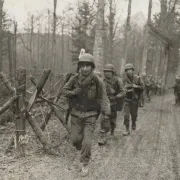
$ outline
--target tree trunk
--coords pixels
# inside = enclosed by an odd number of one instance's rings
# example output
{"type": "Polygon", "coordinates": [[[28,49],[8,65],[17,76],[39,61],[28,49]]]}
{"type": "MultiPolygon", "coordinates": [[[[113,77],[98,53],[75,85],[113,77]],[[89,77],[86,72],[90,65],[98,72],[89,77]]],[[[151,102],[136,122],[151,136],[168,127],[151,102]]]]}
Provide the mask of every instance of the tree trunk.
{"type": "MultiPolygon", "coordinates": [[[[147,25],[145,25],[144,36],[144,46],[143,55],[142,66],[141,73],[147,73],[147,69],[146,71],[147,65],[147,57],[149,46],[149,37],[150,39],[149,34],[149,30],[147,25]]],[[[151,21],[152,4],[152,0],[149,0],[148,14],[148,18],[147,23],[150,23],[151,21]]]]}
{"type": "MultiPolygon", "coordinates": [[[[164,47],[165,58],[164,59],[163,73],[162,78],[162,87],[163,91],[165,91],[167,78],[168,74],[168,64],[170,56],[170,48],[168,47],[164,47]]],[[[166,27],[166,25],[165,21],[166,23],[167,9],[167,0],[163,0],[162,2],[161,0],[161,7],[160,22],[160,27],[161,29],[165,29],[166,27]]]]}
{"type": "Polygon", "coordinates": [[[8,53],[9,65],[9,69],[10,77],[12,78],[13,77],[13,73],[12,62],[12,50],[11,41],[12,43],[11,38],[11,33],[8,33],[8,53]]]}
{"type": "Polygon", "coordinates": [[[128,7],[128,13],[127,17],[125,30],[124,35],[124,47],[123,54],[123,58],[121,62],[121,68],[120,73],[123,74],[124,72],[124,68],[127,61],[128,49],[127,51],[128,47],[127,48],[128,44],[128,34],[130,30],[130,26],[131,10],[132,0],[129,0],[128,7]]]}
{"type": "Polygon", "coordinates": [[[103,59],[104,52],[103,48],[104,44],[104,40],[103,40],[105,28],[104,30],[104,12],[105,0],[98,0],[98,9],[96,22],[95,39],[93,53],[95,60],[96,67],[99,72],[103,70],[104,64],[104,57],[103,59]]]}
{"type": "Polygon", "coordinates": [[[18,97],[18,99],[16,101],[16,118],[15,122],[16,128],[16,147],[17,151],[20,156],[25,156],[25,149],[23,140],[25,140],[25,136],[26,122],[26,118],[23,112],[25,105],[26,87],[26,69],[20,68],[22,69],[18,69],[16,79],[16,93],[18,97]]]}
{"type": "Polygon", "coordinates": [[[57,21],[56,12],[57,4],[57,0],[54,0],[53,6],[54,4],[53,13],[53,33],[52,37],[53,35],[52,40],[52,58],[51,71],[54,72],[56,56],[56,25],[57,21]]]}
{"type": "Polygon", "coordinates": [[[109,63],[112,63],[113,59],[113,40],[114,36],[113,38],[114,23],[114,19],[113,4],[113,0],[110,0],[110,4],[109,9],[110,12],[109,17],[109,63]]]}
{"type": "Polygon", "coordinates": [[[3,37],[3,29],[2,25],[3,21],[2,23],[3,19],[3,8],[4,0],[0,0],[0,71],[2,71],[2,62],[3,60],[2,53],[3,39],[2,41],[3,37]]]}
{"type": "Polygon", "coordinates": [[[48,8],[48,27],[47,42],[47,50],[46,48],[44,53],[46,53],[47,54],[46,59],[46,68],[51,68],[51,61],[49,61],[50,57],[50,55],[51,53],[49,52],[50,48],[50,22],[51,24],[50,19],[50,11],[48,8]]]}
{"type": "Polygon", "coordinates": [[[38,41],[37,54],[37,65],[39,68],[41,63],[40,62],[40,29],[38,27],[38,33],[37,37],[38,35],[37,39],[38,37],[38,41]]]}
{"type": "Polygon", "coordinates": [[[29,44],[30,42],[29,47],[29,54],[30,52],[29,56],[30,54],[31,68],[32,66],[35,70],[34,66],[35,68],[35,61],[33,59],[33,43],[34,29],[34,15],[32,15],[31,18],[31,26],[30,39],[29,44]]]}
{"type": "Polygon", "coordinates": [[[164,65],[163,70],[162,85],[163,91],[164,93],[167,87],[167,83],[168,71],[168,67],[170,59],[170,48],[168,47],[166,47],[165,52],[164,65]]]}
{"type": "MultiPolygon", "coordinates": [[[[14,31],[13,46],[13,73],[15,74],[16,73],[17,63],[17,22],[14,22],[14,31]]],[[[24,47],[23,45],[23,49],[24,51],[24,47]]]]}
{"type": "Polygon", "coordinates": [[[62,51],[62,56],[61,69],[63,73],[64,65],[63,67],[64,63],[64,24],[62,24],[62,30],[61,28],[62,33],[61,37],[62,51]]]}

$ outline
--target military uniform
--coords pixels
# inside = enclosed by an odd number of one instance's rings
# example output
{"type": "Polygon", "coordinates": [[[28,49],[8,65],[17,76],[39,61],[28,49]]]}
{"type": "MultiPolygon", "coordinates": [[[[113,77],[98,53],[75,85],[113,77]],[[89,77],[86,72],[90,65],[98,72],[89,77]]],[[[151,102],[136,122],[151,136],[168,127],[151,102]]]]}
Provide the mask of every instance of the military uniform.
{"type": "MultiPolygon", "coordinates": [[[[126,95],[124,101],[124,124],[126,128],[124,135],[129,135],[130,133],[129,127],[130,125],[130,116],[131,114],[132,125],[132,129],[135,130],[136,128],[136,123],[138,112],[138,103],[140,95],[143,91],[144,87],[143,82],[142,82],[140,77],[135,75],[131,76],[133,77],[128,77],[128,75],[126,75],[123,81],[124,83],[124,87],[126,91],[126,95]]],[[[126,71],[129,69],[133,69],[134,72],[134,68],[132,64],[127,64],[125,68],[125,72],[126,71]]]]}
{"type": "MultiPolygon", "coordinates": [[[[91,156],[91,144],[95,128],[96,121],[98,117],[100,112],[106,116],[110,114],[110,105],[102,79],[101,79],[92,71],[88,77],[83,77],[80,72],[72,77],[69,81],[64,88],[64,92],[65,96],[69,97],[72,109],[71,114],[71,131],[70,129],[72,144],[79,150],[81,150],[81,154],[80,161],[82,162],[83,166],[87,166],[91,156]]],[[[95,67],[94,63],[93,56],[85,53],[81,56],[78,64],[92,62],[93,66],[95,67]]]]}
{"type": "Polygon", "coordinates": [[[151,100],[152,90],[153,84],[153,80],[152,79],[147,77],[145,80],[145,87],[146,95],[149,103],[151,100]]]}
{"type": "MultiPolygon", "coordinates": [[[[143,107],[145,103],[145,94],[146,96],[145,91],[144,89],[143,91],[140,95],[139,103],[139,107],[143,107]]],[[[144,88],[145,86],[145,81],[146,75],[144,72],[141,76],[141,78],[144,88]]]]}
{"type": "Polygon", "coordinates": [[[123,99],[125,95],[125,91],[123,87],[123,84],[120,78],[118,78],[115,74],[115,70],[113,65],[111,64],[107,64],[105,67],[104,72],[112,72],[112,76],[109,80],[105,75],[104,82],[106,89],[107,94],[110,102],[111,112],[110,117],[110,121],[103,118],[103,115],[101,118],[101,128],[100,132],[101,134],[101,138],[99,142],[100,145],[102,145],[106,143],[106,134],[110,129],[111,131],[111,135],[115,134],[114,133],[114,130],[116,126],[117,112],[117,111],[121,110],[120,106],[122,106],[123,102],[122,98],[123,99]]]}
{"type": "Polygon", "coordinates": [[[158,81],[158,95],[161,95],[162,87],[162,80],[159,76],[158,81]]]}
{"type": "Polygon", "coordinates": [[[158,89],[158,77],[155,77],[154,84],[154,88],[153,86],[154,91],[154,95],[157,95],[158,89]]]}
{"type": "Polygon", "coordinates": [[[180,104],[180,76],[176,76],[176,81],[174,87],[173,85],[174,90],[175,100],[175,104],[180,104]]]}

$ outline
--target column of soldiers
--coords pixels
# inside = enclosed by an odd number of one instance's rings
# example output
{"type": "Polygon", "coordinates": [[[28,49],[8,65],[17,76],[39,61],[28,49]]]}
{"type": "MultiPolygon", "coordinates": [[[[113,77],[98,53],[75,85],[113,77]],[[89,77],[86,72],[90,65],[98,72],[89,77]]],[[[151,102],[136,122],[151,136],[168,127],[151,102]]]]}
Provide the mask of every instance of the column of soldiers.
{"type": "Polygon", "coordinates": [[[162,81],[161,77],[156,76],[154,79],[152,75],[147,76],[145,73],[142,73],[141,78],[144,85],[144,90],[141,97],[140,96],[139,107],[143,107],[146,99],[147,99],[147,102],[151,102],[151,97],[154,95],[161,95],[162,93],[162,81]]]}
{"type": "MultiPolygon", "coordinates": [[[[151,99],[152,87],[153,87],[152,83],[154,83],[151,75],[148,79],[144,73],[141,77],[134,74],[134,68],[132,64],[126,64],[125,69],[124,76],[122,79],[116,75],[115,69],[112,64],[107,64],[104,69],[103,77],[95,73],[95,67],[94,58],[91,54],[85,53],[80,56],[77,69],[77,73],[72,77],[64,87],[64,97],[68,98],[70,103],[71,111],[71,120],[70,135],[72,143],[75,147],[75,148],[81,152],[80,160],[81,164],[81,172],[82,176],[86,176],[88,173],[88,167],[91,156],[91,146],[94,133],[96,126],[96,122],[99,117],[101,126],[100,129],[100,136],[98,142],[99,145],[105,145],[107,141],[106,135],[107,136],[108,131],[113,137],[116,126],[117,112],[123,109],[124,113],[124,121],[125,131],[122,135],[126,136],[130,135],[130,132],[136,130],[136,125],[138,114],[138,110],[139,104],[144,105],[144,99],[145,93],[148,98],[149,102],[151,99]],[[132,125],[130,131],[130,123],[132,125]]],[[[158,83],[156,83],[157,87],[158,89],[158,83]]]]}

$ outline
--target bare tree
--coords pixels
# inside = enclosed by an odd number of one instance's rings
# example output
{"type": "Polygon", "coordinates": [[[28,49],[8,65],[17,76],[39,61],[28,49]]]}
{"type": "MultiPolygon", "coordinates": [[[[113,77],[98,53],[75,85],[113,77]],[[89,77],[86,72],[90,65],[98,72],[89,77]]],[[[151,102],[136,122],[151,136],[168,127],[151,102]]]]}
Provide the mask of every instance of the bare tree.
{"type": "Polygon", "coordinates": [[[4,0],[0,0],[0,71],[2,71],[2,50],[3,40],[2,42],[3,34],[3,30],[2,26],[3,18],[3,8],[4,0]]]}
{"type": "Polygon", "coordinates": [[[124,38],[124,43],[123,58],[121,64],[121,68],[120,72],[122,75],[124,71],[124,67],[125,65],[127,60],[127,56],[128,48],[127,49],[128,41],[128,34],[130,30],[130,26],[131,10],[132,0],[129,0],[128,7],[128,11],[126,23],[125,27],[124,38]]]}
{"type": "Polygon", "coordinates": [[[95,37],[94,48],[93,53],[96,61],[95,64],[96,62],[97,71],[101,71],[103,68],[104,64],[103,53],[104,55],[103,48],[104,40],[103,42],[104,32],[104,11],[105,1],[103,0],[98,0],[98,8],[97,12],[96,27],[95,37]]]}
{"type": "Polygon", "coordinates": [[[12,62],[12,45],[11,47],[12,41],[12,36],[10,32],[8,32],[8,52],[9,66],[9,70],[10,76],[11,78],[13,73],[12,62]]]}
{"type": "MultiPolygon", "coordinates": [[[[149,38],[148,26],[146,25],[145,24],[144,37],[144,47],[143,54],[142,67],[141,72],[144,73],[148,73],[146,72],[147,64],[147,57],[149,45],[149,40],[150,36],[149,38]]],[[[151,20],[152,3],[152,0],[149,0],[148,14],[148,18],[147,22],[148,24],[151,20]]]]}
{"type": "Polygon", "coordinates": [[[56,57],[56,32],[57,18],[56,12],[57,4],[57,0],[54,0],[53,7],[53,31],[52,40],[53,38],[52,43],[52,60],[51,67],[50,65],[52,72],[54,69],[54,68],[56,57]]]}
{"type": "Polygon", "coordinates": [[[17,22],[14,21],[13,23],[14,27],[13,44],[13,73],[15,74],[16,69],[17,65],[17,22]]]}
{"type": "Polygon", "coordinates": [[[109,0],[109,59],[110,63],[112,63],[113,55],[113,44],[114,40],[113,42],[114,36],[114,25],[115,15],[113,7],[113,0],[109,0]]]}

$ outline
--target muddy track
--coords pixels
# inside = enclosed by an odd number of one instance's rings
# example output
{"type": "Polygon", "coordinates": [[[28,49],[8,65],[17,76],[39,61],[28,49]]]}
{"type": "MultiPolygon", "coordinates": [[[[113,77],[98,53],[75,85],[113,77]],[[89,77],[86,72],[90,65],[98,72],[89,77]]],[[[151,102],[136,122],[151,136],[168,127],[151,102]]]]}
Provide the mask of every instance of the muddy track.
{"type": "MultiPolygon", "coordinates": [[[[154,163],[155,159],[158,158],[157,155],[158,150],[160,146],[159,140],[160,136],[159,132],[161,124],[161,118],[162,120],[160,113],[155,109],[161,109],[162,111],[162,98],[161,101],[158,101],[158,104],[155,105],[155,108],[153,103],[148,106],[148,112],[147,116],[144,117],[142,123],[141,121],[141,126],[140,130],[136,132],[136,136],[134,137],[133,142],[134,146],[132,150],[133,156],[134,158],[138,159],[139,156],[141,156],[139,152],[140,147],[141,149],[141,144],[142,144],[144,140],[145,142],[147,137],[148,139],[149,133],[146,127],[150,128],[154,128],[155,130],[155,132],[153,132],[153,136],[151,141],[155,142],[153,147],[154,153],[151,153],[151,155],[148,161],[148,171],[147,171],[142,179],[148,179],[148,177],[150,173],[154,163]],[[156,120],[157,118],[157,122],[156,120]]],[[[126,179],[133,179],[136,177],[137,173],[137,169],[141,167],[137,167],[136,163],[135,162],[136,168],[134,167],[130,168],[130,170],[126,179]]],[[[141,177],[143,175],[142,173],[141,177]]]]}
{"type": "MultiPolygon", "coordinates": [[[[132,146],[133,149],[131,153],[133,154],[133,152],[138,151],[138,147],[143,137],[145,132],[142,130],[146,124],[146,121],[144,120],[148,120],[152,114],[150,111],[145,111],[144,114],[141,112],[141,117],[139,117],[139,121],[137,122],[140,122],[138,126],[138,129],[135,135],[132,134],[130,137],[125,137],[121,136],[115,147],[111,146],[111,150],[110,152],[111,156],[108,156],[108,153],[106,157],[106,162],[99,168],[96,174],[96,178],[99,177],[101,177],[98,179],[108,179],[108,174],[113,174],[113,171],[115,175],[117,170],[117,169],[121,169],[122,163],[121,164],[121,159],[123,159],[123,157],[127,157],[127,150],[132,146]],[[115,168],[110,168],[112,167],[117,167],[115,168]]],[[[131,175],[132,173],[133,169],[130,173],[131,175]]],[[[109,178],[113,178],[112,176],[109,178]]]]}
{"type": "Polygon", "coordinates": [[[170,147],[170,151],[172,156],[172,169],[175,176],[175,179],[180,179],[179,168],[180,168],[179,161],[179,155],[178,155],[180,152],[180,128],[179,124],[178,117],[177,117],[179,112],[179,108],[175,107],[172,110],[172,119],[175,132],[176,140],[175,142],[171,142],[171,145],[168,147],[170,147]]]}
{"type": "Polygon", "coordinates": [[[90,163],[90,171],[89,176],[82,179],[76,169],[76,164],[78,161],[79,152],[72,148],[71,144],[69,144],[68,139],[64,138],[60,140],[55,136],[64,137],[67,133],[61,127],[56,129],[55,131],[52,131],[56,122],[54,121],[50,123],[48,129],[53,140],[59,153],[59,157],[48,156],[45,154],[32,154],[21,160],[14,159],[9,158],[9,163],[3,160],[0,169],[0,173],[2,172],[5,178],[9,180],[7,174],[18,179],[36,180],[34,179],[43,180],[60,179],[75,180],[95,180],[93,179],[102,180],[118,180],[116,179],[125,180],[180,180],[180,130],[180,107],[175,107],[171,105],[173,95],[167,95],[164,97],[155,97],[152,99],[152,103],[147,103],[145,107],[139,109],[139,117],[137,131],[126,137],[121,134],[124,129],[123,124],[123,117],[122,113],[118,116],[117,127],[115,137],[110,137],[106,146],[100,147],[97,144],[97,131],[93,142],[92,159],[90,163]]]}
{"type": "Polygon", "coordinates": [[[160,131],[162,120],[162,116],[164,108],[163,106],[164,102],[164,98],[162,97],[160,97],[160,102],[157,108],[159,108],[160,111],[157,111],[157,119],[156,119],[157,121],[154,128],[155,128],[153,140],[154,143],[153,150],[149,159],[148,166],[148,170],[145,175],[144,178],[148,180],[152,179],[151,178],[150,175],[151,177],[152,170],[154,166],[155,162],[155,160],[157,160],[159,158],[160,152],[159,150],[161,146],[160,139],[160,131]]]}

